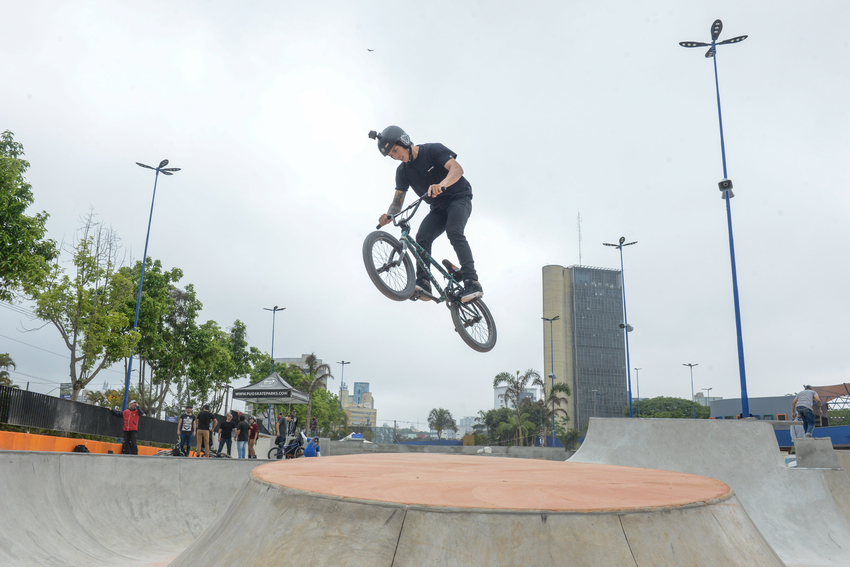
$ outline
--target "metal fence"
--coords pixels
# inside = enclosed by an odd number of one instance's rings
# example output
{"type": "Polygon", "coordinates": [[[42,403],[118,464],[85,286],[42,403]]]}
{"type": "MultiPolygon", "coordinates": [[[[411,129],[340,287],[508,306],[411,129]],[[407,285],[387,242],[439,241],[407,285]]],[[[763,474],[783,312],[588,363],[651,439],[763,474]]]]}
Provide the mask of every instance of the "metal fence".
{"type": "MultiPolygon", "coordinates": [[[[112,414],[109,409],[84,403],[67,400],[10,387],[0,386],[0,423],[19,426],[117,438],[123,438],[123,419],[112,414]]],[[[177,423],[142,416],[139,423],[137,440],[171,445],[177,441],[177,423]]],[[[224,417],[218,416],[220,423],[224,417]]]]}

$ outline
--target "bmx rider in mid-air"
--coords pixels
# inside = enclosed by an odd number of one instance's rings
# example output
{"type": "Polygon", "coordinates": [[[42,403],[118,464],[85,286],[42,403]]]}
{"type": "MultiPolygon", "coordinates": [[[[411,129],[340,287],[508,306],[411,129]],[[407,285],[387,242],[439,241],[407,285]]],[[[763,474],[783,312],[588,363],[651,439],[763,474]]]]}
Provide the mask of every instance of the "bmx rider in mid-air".
{"type": "MultiPolygon", "coordinates": [[[[445,231],[457,255],[463,280],[463,294],[460,300],[465,303],[483,296],[483,290],[478,280],[471,249],[464,234],[464,229],[472,210],[472,186],[463,175],[463,169],[456,160],[457,155],[441,143],[429,143],[413,145],[408,135],[399,126],[389,126],[380,133],[370,131],[370,137],[377,140],[378,148],[382,154],[401,162],[397,168],[395,194],[387,213],[380,216],[379,222],[382,227],[392,221],[392,216],[401,210],[408,188],[412,187],[418,196],[431,206],[430,211],[420,224],[415,241],[430,254],[433,241],[445,231]]],[[[425,301],[430,299],[421,292],[431,294],[431,285],[423,268],[417,265],[416,295],[425,301]]]]}

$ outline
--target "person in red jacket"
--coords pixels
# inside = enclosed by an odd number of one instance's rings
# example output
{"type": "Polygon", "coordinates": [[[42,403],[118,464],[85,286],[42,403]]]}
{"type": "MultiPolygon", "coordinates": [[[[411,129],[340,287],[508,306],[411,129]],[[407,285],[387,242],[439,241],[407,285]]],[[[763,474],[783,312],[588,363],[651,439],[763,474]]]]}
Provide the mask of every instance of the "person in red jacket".
{"type": "Polygon", "coordinates": [[[124,422],[123,427],[124,435],[122,449],[122,454],[127,454],[138,455],[138,449],[136,440],[139,424],[139,418],[145,415],[144,410],[138,405],[137,401],[132,400],[129,404],[127,409],[122,412],[116,408],[112,410],[113,415],[123,418],[124,422]]]}

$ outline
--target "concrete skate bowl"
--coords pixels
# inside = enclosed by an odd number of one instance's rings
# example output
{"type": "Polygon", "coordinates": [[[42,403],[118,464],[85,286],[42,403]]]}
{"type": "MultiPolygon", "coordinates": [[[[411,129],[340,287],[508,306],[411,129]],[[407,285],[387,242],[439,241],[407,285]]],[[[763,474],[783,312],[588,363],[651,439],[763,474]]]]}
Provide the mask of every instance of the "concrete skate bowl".
{"type": "Polygon", "coordinates": [[[231,565],[412,567],[417,566],[603,566],[660,567],[704,565],[741,566],[779,566],[784,565],[758,532],[727,484],[694,475],[651,470],[575,463],[449,455],[379,454],[326,457],[259,466],[223,515],[171,563],[171,567],[231,565]],[[243,538],[234,546],[233,538],[243,538]]]}
{"type": "MultiPolygon", "coordinates": [[[[842,469],[787,468],[782,457],[771,425],[753,420],[734,420],[610,419],[592,417],[584,444],[567,462],[643,467],[701,475],[723,481],[732,488],[754,523],[782,560],[789,566],[846,567],[850,564],[850,481],[842,469]]],[[[829,443],[810,439],[802,442],[829,443]]]]}
{"type": "Polygon", "coordinates": [[[249,482],[249,471],[259,463],[253,460],[214,459],[42,452],[0,451],[0,477],[3,489],[0,498],[0,563],[3,567],[140,566],[156,563],[164,565],[181,552],[220,516],[232,499],[249,482]]]}

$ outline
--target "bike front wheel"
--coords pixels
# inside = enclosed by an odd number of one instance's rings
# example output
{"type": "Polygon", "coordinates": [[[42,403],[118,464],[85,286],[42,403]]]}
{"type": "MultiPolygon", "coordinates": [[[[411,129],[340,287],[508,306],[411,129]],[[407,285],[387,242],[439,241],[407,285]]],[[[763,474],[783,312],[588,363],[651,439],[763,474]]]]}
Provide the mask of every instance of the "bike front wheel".
{"type": "Polygon", "coordinates": [[[282,454],[278,454],[278,448],[276,447],[272,447],[269,451],[267,456],[269,460],[278,460],[282,458],[282,454]]]}
{"type": "Polygon", "coordinates": [[[363,258],[367,273],[374,284],[382,294],[391,299],[398,301],[404,301],[411,297],[415,288],[415,273],[413,264],[408,254],[402,254],[402,247],[400,242],[390,234],[380,231],[374,231],[368,235],[363,244],[363,258]]]}
{"type": "Polygon", "coordinates": [[[489,310],[481,299],[477,299],[466,303],[458,301],[452,301],[450,308],[453,322],[456,330],[464,342],[473,349],[479,352],[488,352],[495,346],[497,337],[495,322],[489,310]]]}

